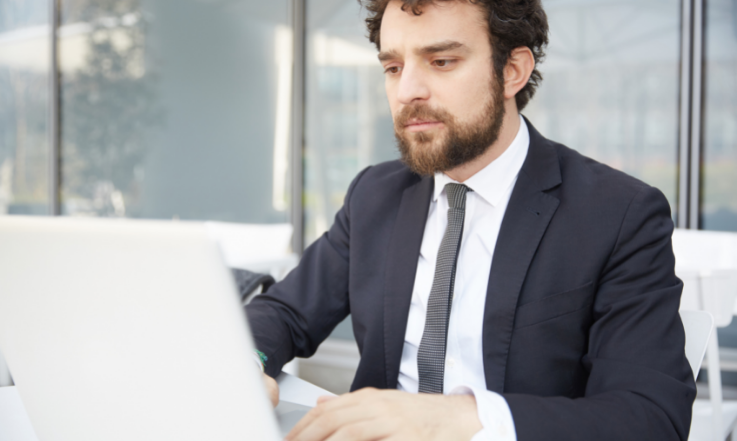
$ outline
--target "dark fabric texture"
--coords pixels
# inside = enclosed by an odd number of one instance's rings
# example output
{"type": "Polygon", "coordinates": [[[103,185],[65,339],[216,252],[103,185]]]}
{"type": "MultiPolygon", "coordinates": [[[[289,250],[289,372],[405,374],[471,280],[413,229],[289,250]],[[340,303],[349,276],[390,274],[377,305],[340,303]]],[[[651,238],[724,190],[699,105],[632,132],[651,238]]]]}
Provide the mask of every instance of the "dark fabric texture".
{"type": "MultiPolygon", "coordinates": [[[[511,408],[519,441],[538,440],[687,440],[696,385],[684,353],[685,333],[678,313],[682,283],[675,275],[671,238],[673,227],[668,202],[659,190],[543,137],[529,124],[531,141],[529,151],[514,188],[501,227],[487,287],[482,346],[487,389],[502,394],[511,408]]],[[[268,356],[267,373],[274,376],[295,356],[309,357],[342,319],[350,313],[361,359],[352,387],[396,388],[412,290],[434,179],[415,175],[399,162],[389,162],[365,169],[354,180],[330,230],[306,250],[299,266],[281,282],[253,300],[246,310],[258,348],[268,356]]]]}
{"type": "Polygon", "coordinates": [[[239,294],[242,302],[245,303],[251,295],[255,293],[257,289],[261,287],[262,292],[266,292],[275,282],[275,280],[271,275],[258,273],[243,269],[235,268],[231,268],[231,271],[235,279],[239,294]]]}

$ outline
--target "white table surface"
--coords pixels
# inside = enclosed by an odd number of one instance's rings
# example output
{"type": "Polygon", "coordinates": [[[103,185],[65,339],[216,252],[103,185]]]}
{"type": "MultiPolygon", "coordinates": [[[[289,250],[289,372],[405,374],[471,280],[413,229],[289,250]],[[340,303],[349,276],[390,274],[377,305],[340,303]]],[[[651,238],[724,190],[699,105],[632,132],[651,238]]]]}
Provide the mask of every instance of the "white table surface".
{"type": "MultiPolygon", "coordinates": [[[[0,441],[38,441],[29,419],[16,388],[12,387],[0,387],[0,441]]],[[[318,396],[335,395],[327,391],[289,374],[283,373],[277,378],[280,389],[280,400],[291,402],[305,406],[314,407],[318,396]]]]}

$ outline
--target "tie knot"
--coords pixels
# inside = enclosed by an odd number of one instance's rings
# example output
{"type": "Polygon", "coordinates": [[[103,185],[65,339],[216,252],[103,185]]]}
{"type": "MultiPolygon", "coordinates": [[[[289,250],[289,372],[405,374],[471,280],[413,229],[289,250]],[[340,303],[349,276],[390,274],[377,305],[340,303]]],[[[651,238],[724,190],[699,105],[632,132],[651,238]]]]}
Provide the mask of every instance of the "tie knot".
{"type": "Polygon", "coordinates": [[[466,195],[470,188],[462,184],[448,183],[445,188],[447,195],[448,203],[450,208],[465,209],[466,195]]]}

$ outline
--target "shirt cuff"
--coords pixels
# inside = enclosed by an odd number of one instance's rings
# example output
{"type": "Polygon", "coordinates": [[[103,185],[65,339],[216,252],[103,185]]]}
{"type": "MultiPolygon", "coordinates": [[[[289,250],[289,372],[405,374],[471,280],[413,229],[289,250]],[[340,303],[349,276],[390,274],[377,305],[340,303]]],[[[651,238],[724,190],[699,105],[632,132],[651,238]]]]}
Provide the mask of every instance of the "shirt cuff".
{"type": "Polygon", "coordinates": [[[478,417],[483,427],[483,429],[474,435],[471,441],[517,441],[516,432],[512,415],[506,400],[500,395],[494,392],[465,386],[457,386],[449,393],[452,395],[474,395],[477,406],[478,417]]]}

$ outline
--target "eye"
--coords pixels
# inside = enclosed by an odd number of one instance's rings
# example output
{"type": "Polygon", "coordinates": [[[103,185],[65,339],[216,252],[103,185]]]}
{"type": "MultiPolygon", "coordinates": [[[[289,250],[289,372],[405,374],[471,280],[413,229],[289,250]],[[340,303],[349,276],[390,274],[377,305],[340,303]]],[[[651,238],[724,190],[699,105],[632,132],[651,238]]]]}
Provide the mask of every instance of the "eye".
{"type": "Polygon", "coordinates": [[[432,65],[433,63],[436,67],[445,68],[450,67],[455,61],[456,60],[448,59],[436,59],[438,60],[433,60],[432,65]]]}
{"type": "Polygon", "coordinates": [[[400,68],[397,66],[389,66],[391,67],[387,67],[384,72],[386,74],[396,74],[399,72],[400,68]]]}

